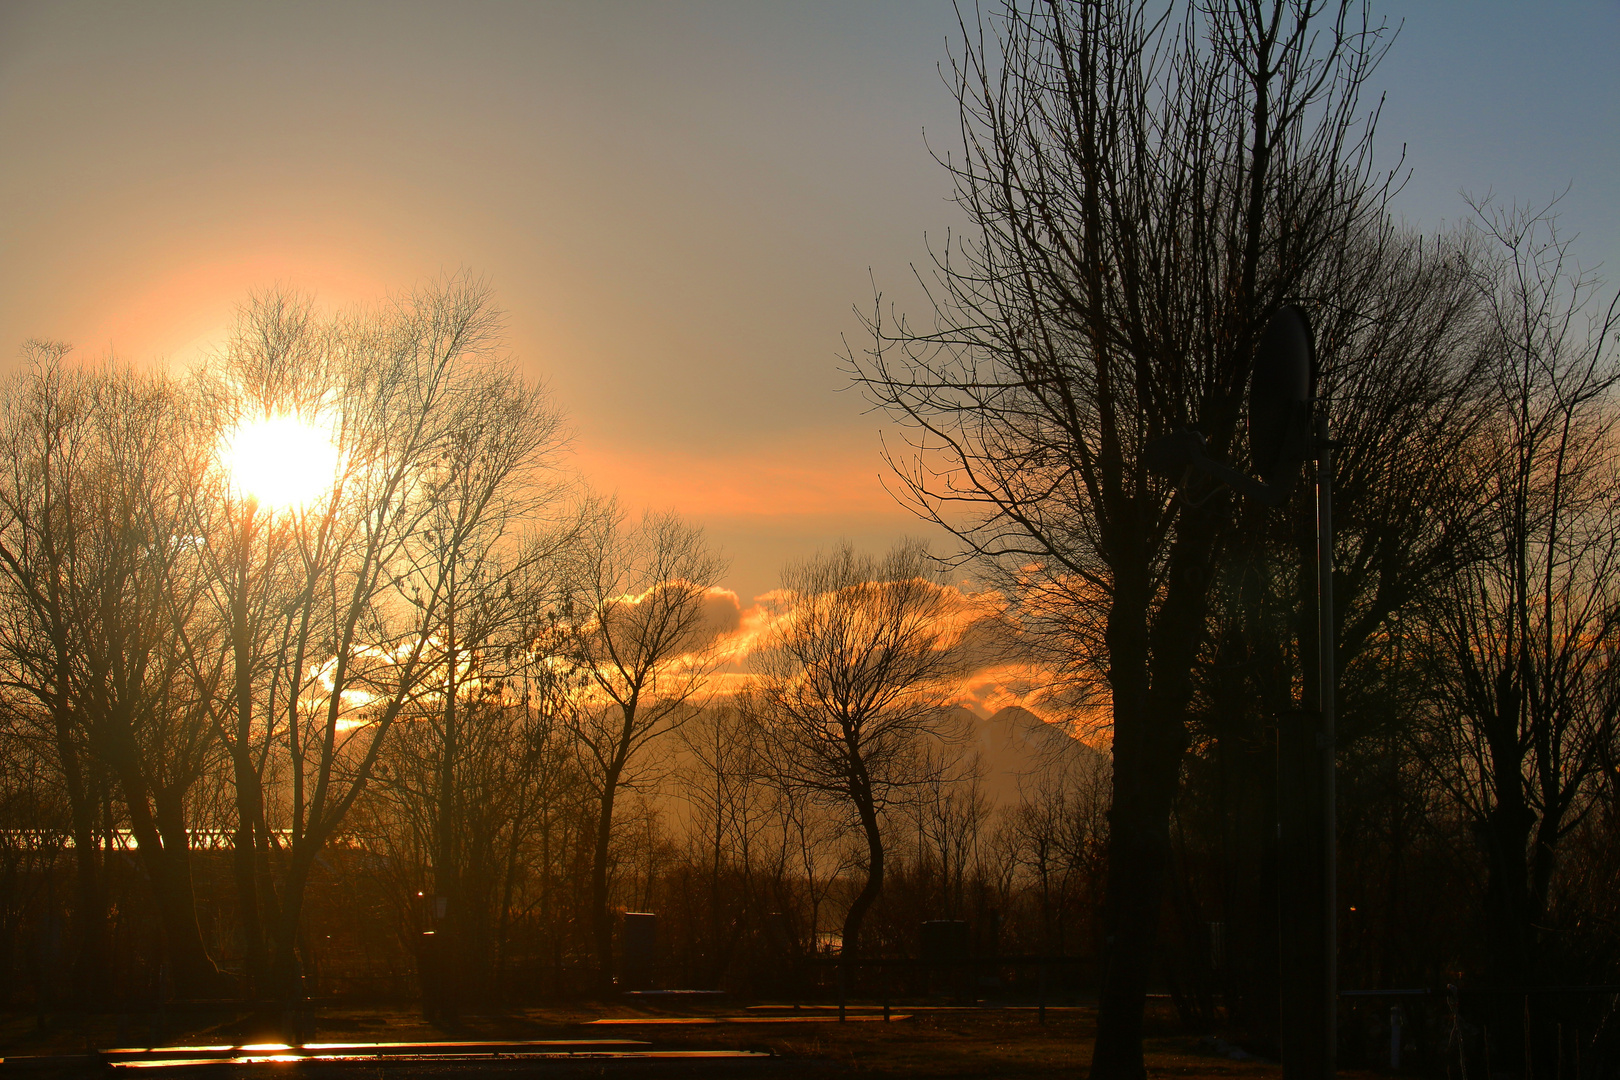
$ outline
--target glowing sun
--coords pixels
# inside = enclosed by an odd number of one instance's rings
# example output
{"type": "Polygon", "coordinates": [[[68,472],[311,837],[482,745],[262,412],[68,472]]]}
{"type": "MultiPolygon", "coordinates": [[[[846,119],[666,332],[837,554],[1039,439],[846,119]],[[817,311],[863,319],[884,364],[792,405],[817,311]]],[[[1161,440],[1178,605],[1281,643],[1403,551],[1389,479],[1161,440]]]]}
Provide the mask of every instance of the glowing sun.
{"type": "Polygon", "coordinates": [[[274,413],[245,419],[222,437],[219,458],[239,496],[255,499],[262,507],[285,510],[299,510],[331,490],[342,456],[333,442],[330,430],[291,413],[274,413]]]}

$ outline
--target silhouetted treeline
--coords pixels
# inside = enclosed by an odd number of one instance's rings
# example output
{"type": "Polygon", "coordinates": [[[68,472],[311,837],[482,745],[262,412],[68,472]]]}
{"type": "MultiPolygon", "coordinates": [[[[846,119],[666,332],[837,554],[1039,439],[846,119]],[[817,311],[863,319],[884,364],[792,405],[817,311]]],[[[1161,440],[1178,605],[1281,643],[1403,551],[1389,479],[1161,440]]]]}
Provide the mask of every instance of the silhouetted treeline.
{"type": "Polygon", "coordinates": [[[5,882],[0,961],[7,1001],[105,1009],[158,999],[299,999],[309,994],[416,995],[424,975],[454,1004],[609,991],[625,978],[617,912],[647,910],[660,915],[659,980],[781,993],[814,977],[809,962],[864,939],[876,955],[916,951],[923,919],[969,920],[982,949],[1090,955],[1105,774],[1098,753],[1015,708],[989,725],[950,705],[963,678],[1016,640],[999,605],[941,581],[923,548],[907,543],[880,560],[843,547],[791,568],[753,637],[716,615],[718,561],[697,530],[666,513],[631,522],[559,470],[560,421],[541,390],[518,377],[497,350],[498,319],[482,286],[456,278],[370,313],[322,318],[307,301],[275,293],[252,299],[220,357],[179,375],[74,361],[63,346],[36,344],[0,396],[0,665],[3,670],[0,845],[5,882]],[[990,730],[1016,753],[1019,773],[987,778],[972,739],[990,730]]]}

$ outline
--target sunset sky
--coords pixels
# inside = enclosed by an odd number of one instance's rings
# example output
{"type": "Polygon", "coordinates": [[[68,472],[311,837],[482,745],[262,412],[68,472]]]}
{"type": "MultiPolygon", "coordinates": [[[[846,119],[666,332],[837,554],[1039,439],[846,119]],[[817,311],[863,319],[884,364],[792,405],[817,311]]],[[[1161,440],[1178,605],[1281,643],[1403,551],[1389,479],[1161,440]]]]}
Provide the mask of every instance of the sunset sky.
{"type": "MultiPolygon", "coordinates": [[[[936,69],[961,41],[951,4],[937,0],[789,3],[27,3],[7,0],[0,12],[0,370],[32,336],[73,342],[80,355],[185,364],[217,347],[234,306],[256,287],[291,285],[336,308],[374,300],[460,268],[487,277],[509,315],[508,346],[526,370],[547,380],[571,419],[578,468],[631,506],[673,507],[704,525],[733,559],[728,582],[744,603],[773,586],[782,562],[846,537],[874,549],[907,532],[928,535],[882,488],[878,425],[837,369],[843,339],[861,344],[854,307],[871,305],[872,280],[903,304],[916,299],[908,271],[956,221],[946,176],[928,155],[955,147],[953,102],[936,69]]],[[[1584,261],[1620,274],[1620,64],[1620,3],[1382,3],[1375,12],[1405,26],[1372,87],[1387,94],[1379,136],[1385,165],[1394,166],[1404,144],[1412,176],[1397,204],[1409,220],[1431,229],[1467,214],[1459,189],[1540,203],[1572,184],[1561,213],[1584,261]]]]}

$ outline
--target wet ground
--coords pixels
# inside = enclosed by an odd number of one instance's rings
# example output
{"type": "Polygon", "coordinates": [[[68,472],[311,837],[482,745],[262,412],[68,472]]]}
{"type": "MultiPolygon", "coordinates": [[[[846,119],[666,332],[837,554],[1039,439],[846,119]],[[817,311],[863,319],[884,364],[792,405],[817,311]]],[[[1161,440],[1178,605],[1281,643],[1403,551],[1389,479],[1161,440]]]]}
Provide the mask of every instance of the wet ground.
{"type": "MultiPolygon", "coordinates": [[[[968,1077],[1047,1078],[1085,1076],[1095,1023],[1090,1008],[1006,1008],[894,1007],[885,1022],[882,1005],[852,1006],[841,1024],[836,1007],[639,1001],[550,1008],[518,1009],[429,1024],[414,1009],[326,1009],[313,1017],[314,1032],[296,1045],[275,1036],[289,1019],[258,1015],[170,1016],[162,1039],[142,1039],[130,1017],[48,1017],[42,1031],[35,1016],[0,1017],[0,1077],[112,1076],[264,1077],[272,1073],[294,1073],[300,1078],[496,1076],[702,1078],[807,1077],[823,1078],[968,1077]]],[[[1149,1075],[1204,1080],[1275,1080],[1281,1073],[1276,1063],[1240,1059],[1225,1042],[1166,1033],[1148,1041],[1149,1075]]]]}

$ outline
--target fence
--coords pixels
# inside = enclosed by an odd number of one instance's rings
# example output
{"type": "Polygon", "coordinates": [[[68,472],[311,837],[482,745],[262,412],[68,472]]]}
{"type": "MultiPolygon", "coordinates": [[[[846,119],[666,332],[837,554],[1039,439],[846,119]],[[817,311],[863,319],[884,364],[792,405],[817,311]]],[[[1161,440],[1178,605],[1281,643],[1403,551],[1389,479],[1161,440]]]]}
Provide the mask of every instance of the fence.
{"type": "Polygon", "coordinates": [[[959,1003],[977,1004],[980,989],[1000,989],[1008,999],[1031,998],[1029,1005],[1037,1011],[1039,1022],[1044,1024],[1051,991],[1074,991],[1096,964],[1091,958],[1060,956],[929,957],[819,957],[807,961],[823,971],[832,973],[840,1020],[846,1019],[850,993],[860,990],[880,999],[885,1021],[890,1017],[894,997],[918,998],[942,992],[959,1003]],[[872,979],[861,980],[862,971],[878,971],[877,986],[870,985],[872,979]],[[1021,973],[1010,980],[1001,977],[1009,970],[1021,973]]]}
{"type": "Polygon", "coordinates": [[[1547,1080],[1582,1080],[1620,1076],[1620,984],[1525,987],[1495,987],[1452,984],[1440,989],[1425,988],[1341,991],[1341,1060],[1471,1080],[1486,1080],[1503,1073],[1547,1080]]]}

